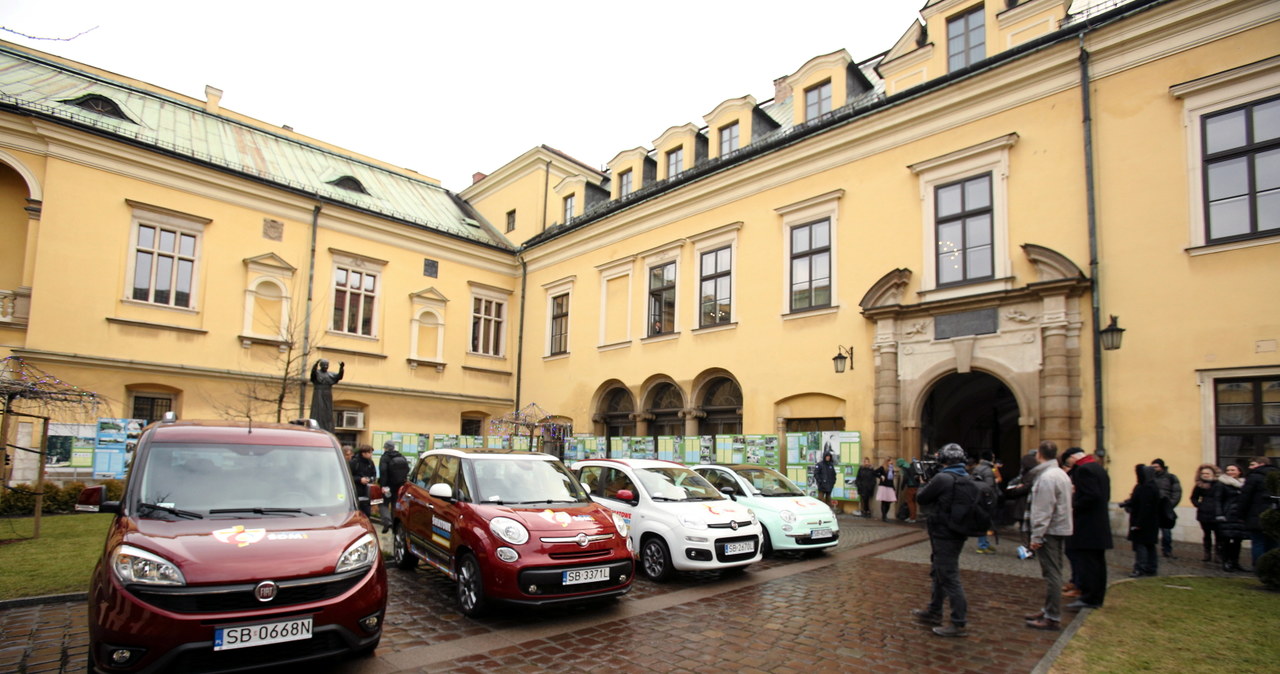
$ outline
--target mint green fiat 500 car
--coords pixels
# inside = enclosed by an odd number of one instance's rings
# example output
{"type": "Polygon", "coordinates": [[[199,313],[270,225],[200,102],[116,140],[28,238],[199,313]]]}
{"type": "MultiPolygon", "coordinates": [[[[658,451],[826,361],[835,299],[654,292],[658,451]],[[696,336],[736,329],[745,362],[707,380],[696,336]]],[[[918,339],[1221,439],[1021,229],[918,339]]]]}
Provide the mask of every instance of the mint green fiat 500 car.
{"type": "Polygon", "coordinates": [[[744,464],[728,465],[700,465],[692,467],[713,485],[753,511],[765,530],[762,552],[767,557],[773,550],[786,551],[822,550],[838,545],[839,532],[836,518],[831,509],[820,501],[808,496],[787,477],[775,470],[763,466],[744,464]]]}

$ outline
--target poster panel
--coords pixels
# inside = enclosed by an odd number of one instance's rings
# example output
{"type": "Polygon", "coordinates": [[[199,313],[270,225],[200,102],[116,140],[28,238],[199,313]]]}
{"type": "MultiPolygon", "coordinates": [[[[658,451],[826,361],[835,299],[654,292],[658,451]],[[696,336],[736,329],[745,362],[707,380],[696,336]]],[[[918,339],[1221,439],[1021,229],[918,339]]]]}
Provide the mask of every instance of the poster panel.
{"type": "Polygon", "coordinates": [[[94,477],[101,479],[120,479],[124,478],[142,429],[145,425],[145,420],[124,418],[99,418],[97,424],[93,462],[94,477]]]}

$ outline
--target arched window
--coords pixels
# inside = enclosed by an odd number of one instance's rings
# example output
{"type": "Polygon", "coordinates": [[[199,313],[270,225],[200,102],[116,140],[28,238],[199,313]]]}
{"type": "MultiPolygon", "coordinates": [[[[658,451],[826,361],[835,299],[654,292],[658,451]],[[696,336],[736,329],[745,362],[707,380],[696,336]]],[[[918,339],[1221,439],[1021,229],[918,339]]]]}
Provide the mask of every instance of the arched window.
{"type": "Polygon", "coordinates": [[[61,101],[94,113],[132,123],[132,121],[114,101],[104,96],[95,94],[89,94],[76,99],[61,101]]]}
{"type": "Polygon", "coordinates": [[[700,420],[698,432],[702,435],[730,435],[742,433],[742,393],[738,384],[729,378],[721,378],[713,381],[706,387],[701,406],[705,416],[700,420]]]}
{"type": "Polygon", "coordinates": [[[681,436],[685,434],[684,423],[680,415],[684,407],[683,396],[679,389],[672,383],[663,383],[653,392],[651,405],[648,412],[654,417],[649,426],[650,435],[654,437],[663,436],[681,436]]]}
{"type": "Polygon", "coordinates": [[[353,192],[364,194],[370,194],[359,180],[352,176],[343,176],[328,183],[338,188],[353,192]]]}
{"type": "Polygon", "coordinates": [[[606,442],[613,437],[629,437],[635,435],[635,426],[633,416],[635,409],[633,397],[627,389],[618,387],[611,390],[604,396],[603,403],[602,416],[605,429],[606,442]]]}

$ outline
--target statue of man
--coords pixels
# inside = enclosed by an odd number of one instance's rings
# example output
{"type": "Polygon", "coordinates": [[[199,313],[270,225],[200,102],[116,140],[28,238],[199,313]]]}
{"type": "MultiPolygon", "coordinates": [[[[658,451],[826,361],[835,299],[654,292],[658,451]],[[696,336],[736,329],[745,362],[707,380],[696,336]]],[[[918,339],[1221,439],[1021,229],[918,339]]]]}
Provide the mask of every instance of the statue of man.
{"type": "Polygon", "coordinates": [[[332,433],[335,429],[335,419],[332,395],[332,387],[343,378],[345,370],[345,362],[339,362],[339,371],[335,374],[329,371],[329,361],[325,359],[319,359],[313,366],[310,373],[310,380],[313,386],[313,391],[311,403],[310,418],[316,420],[321,428],[332,433]]]}

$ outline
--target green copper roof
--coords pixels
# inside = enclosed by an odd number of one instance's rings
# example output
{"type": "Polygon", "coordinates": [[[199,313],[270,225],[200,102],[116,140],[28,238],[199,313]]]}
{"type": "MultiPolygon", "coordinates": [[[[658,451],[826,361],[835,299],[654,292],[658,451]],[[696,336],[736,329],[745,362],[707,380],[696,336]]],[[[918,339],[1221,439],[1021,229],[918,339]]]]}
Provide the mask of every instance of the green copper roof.
{"type": "Polygon", "coordinates": [[[0,106],[18,109],[37,116],[52,119],[270,183],[387,218],[491,246],[512,250],[512,245],[445,188],[425,180],[384,168],[372,163],[207,111],[203,107],[55,62],[0,44],[0,106]],[[89,95],[103,96],[115,103],[130,121],[88,110],[74,103],[89,95]],[[329,184],[345,176],[356,178],[369,194],[364,194],[329,184]]]}

